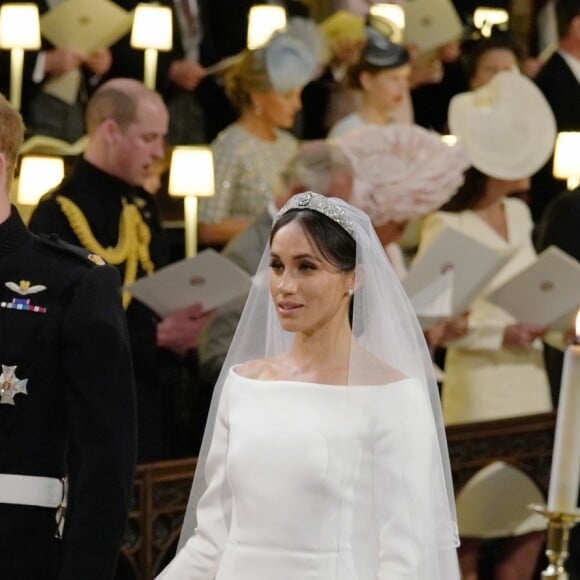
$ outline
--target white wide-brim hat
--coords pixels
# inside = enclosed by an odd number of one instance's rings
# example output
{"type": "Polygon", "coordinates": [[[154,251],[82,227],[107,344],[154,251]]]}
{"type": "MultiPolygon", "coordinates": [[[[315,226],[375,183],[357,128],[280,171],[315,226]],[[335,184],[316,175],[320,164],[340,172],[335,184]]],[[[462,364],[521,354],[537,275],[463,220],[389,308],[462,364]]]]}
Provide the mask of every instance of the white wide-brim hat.
{"type": "Polygon", "coordinates": [[[472,165],[486,175],[503,180],[516,180],[530,177],[547,162],[553,150],[557,131],[554,115],[544,96],[532,81],[518,72],[499,72],[490,82],[476,90],[456,95],[450,102],[448,119],[451,132],[457,136],[472,165]]]}

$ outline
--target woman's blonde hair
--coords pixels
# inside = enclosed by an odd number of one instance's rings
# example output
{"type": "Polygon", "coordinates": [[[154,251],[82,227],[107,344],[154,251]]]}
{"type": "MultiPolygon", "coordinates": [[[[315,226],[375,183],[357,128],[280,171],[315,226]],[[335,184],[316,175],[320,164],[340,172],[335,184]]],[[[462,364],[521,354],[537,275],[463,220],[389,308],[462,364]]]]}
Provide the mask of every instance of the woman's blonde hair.
{"type": "Polygon", "coordinates": [[[242,111],[251,104],[250,92],[267,92],[273,89],[272,85],[266,70],[264,48],[244,51],[239,62],[226,72],[225,77],[225,90],[228,98],[238,111],[242,111]]]}

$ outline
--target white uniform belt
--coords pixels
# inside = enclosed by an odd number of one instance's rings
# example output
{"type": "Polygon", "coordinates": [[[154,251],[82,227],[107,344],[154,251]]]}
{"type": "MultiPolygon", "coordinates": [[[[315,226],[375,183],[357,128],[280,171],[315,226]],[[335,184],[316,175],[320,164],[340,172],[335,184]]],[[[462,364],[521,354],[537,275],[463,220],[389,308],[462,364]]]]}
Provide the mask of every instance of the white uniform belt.
{"type": "Polygon", "coordinates": [[[57,478],[8,474],[0,474],[0,503],[56,508],[63,504],[65,497],[65,485],[63,481],[57,478]]]}

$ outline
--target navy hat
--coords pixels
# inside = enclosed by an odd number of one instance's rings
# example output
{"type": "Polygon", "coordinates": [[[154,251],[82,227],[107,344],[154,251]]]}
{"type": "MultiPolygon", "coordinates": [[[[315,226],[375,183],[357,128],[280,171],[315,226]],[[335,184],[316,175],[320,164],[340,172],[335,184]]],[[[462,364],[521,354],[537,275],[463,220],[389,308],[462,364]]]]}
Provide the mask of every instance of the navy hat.
{"type": "Polygon", "coordinates": [[[397,68],[408,63],[410,59],[409,53],[406,48],[398,44],[393,43],[384,35],[375,28],[368,26],[365,28],[367,40],[362,55],[362,60],[371,66],[382,68],[397,68]]]}

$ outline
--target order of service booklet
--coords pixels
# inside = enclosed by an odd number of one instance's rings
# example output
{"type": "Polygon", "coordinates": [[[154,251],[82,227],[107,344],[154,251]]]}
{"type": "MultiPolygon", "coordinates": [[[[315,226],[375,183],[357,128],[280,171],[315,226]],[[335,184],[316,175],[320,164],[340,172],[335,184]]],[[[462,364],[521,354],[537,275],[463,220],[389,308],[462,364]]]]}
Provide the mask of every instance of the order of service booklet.
{"type": "MultiPolygon", "coordinates": [[[[130,31],[133,20],[133,13],[125,10],[110,0],[64,0],[41,16],[40,23],[42,36],[51,42],[54,46],[74,50],[86,55],[98,50],[109,47],[130,31]]],[[[43,86],[44,91],[70,104],[75,103],[81,81],[81,72],[76,69],[57,77],[50,79],[43,86]]]]}
{"type": "Polygon", "coordinates": [[[165,267],[148,276],[143,277],[125,288],[132,296],[145,304],[162,317],[174,310],[182,309],[197,303],[201,303],[204,311],[211,310],[248,293],[251,285],[251,275],[213,249],[206,249],[194,257],[185,259],[165,267]]]}
{"type": "Polygon", "coordinates": [[[486,299],[507,311],[519,322],[547,326],[552,330],[565,331],[573,325],[576,312],[580,306],[580,262],[556,246],[550,246],[541,253],[533,263],[488,295],[486,299]]]}
{"type": "Polygon", "coordinates": [[[511,254],[502,254],[453,228],[444,228],[434,241],[413,264],[403,281],[403,285],[408,295],[423,328],[445,319],[457,316],[464,312],[472,302],[485,288],[494,275],[504,266],[511,254]]]}

